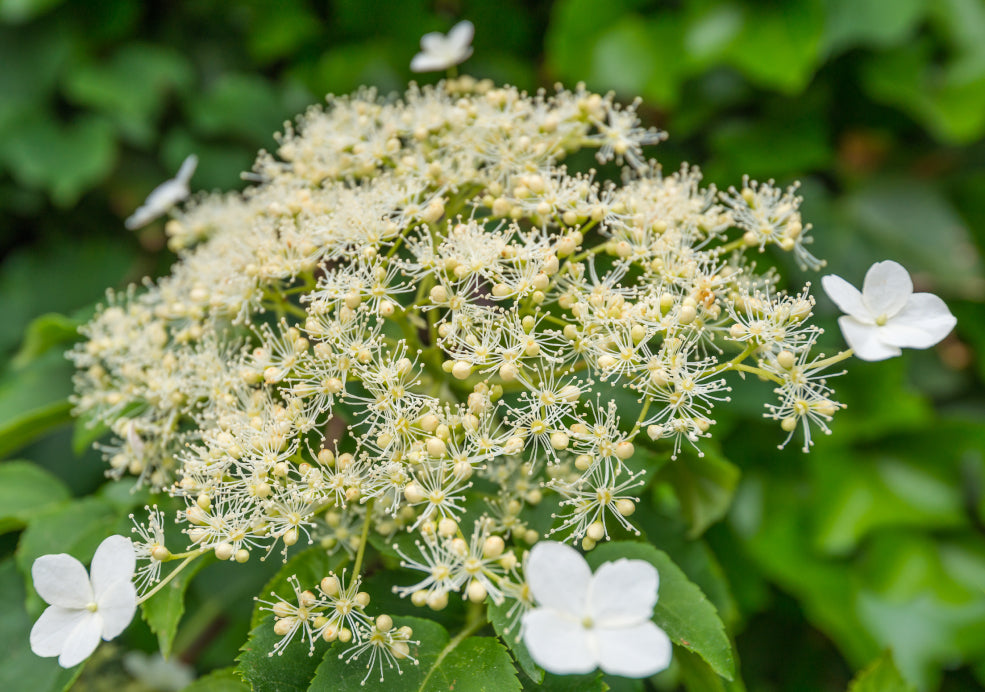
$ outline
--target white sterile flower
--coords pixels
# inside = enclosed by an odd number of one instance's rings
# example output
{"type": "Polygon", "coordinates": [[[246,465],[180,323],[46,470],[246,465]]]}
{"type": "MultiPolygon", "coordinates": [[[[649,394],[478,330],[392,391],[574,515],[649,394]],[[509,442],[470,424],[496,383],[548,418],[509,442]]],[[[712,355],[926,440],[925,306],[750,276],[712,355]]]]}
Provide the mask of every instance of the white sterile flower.
{"type": "Polygon", "coordinates": [[[92,561],[90,576],[79,561],[67,554],[44,555],[35,560],[32,570],[34,585],[40,596],[50,605],[34,625],[30,634],[30,645],[35,654],[44,657],[59,656],[59,664],[66,668],[74,666],[92,654],[101,638],[108,641],[122,633],[134,616],[137,597],[132,580],[135,569],[135,552],[130,538],[114,535],[105,539],[97,549],[92,561]]]}
{"type": "Polygon", "coordinates": [[[471,44],[474,34],[474,26],[469,20],[458,22],[446,35],[439,32],[432,32],[424,35],[421,40],[421,52],[415,55],[410,66],[413,72],[428,72],[444,70],[463,62],[471,56],[473,51],[471,44]]]}
{"type": "Polygon", "coordinates": [[[581,554],[569,545],[541,540],[531,551],[525,567],[526,579],[537,606],[522,616],[523,639],[534,661],[552,674],[585,674],[599,667],[606,673],[635,678],[648,677],[666,668],[670,664],[672,647],[668,636],[651,621],[658,590],[658,572],[646,561],[623,559],[604,563],[593,575],[581,554]]]}
{"type": "Polygon", "coordinates": [[[189,182],[197,166],[198,160],[196,155],[192,154],[185,159],[175,177],[166,181],[155,188],[148,196],[145,202],[129,217],[125,221],[126,228],[133,230],[142,227],[167,212],[176,204],[187,198],[190,193],[189,182]]]}
{"type": "Polygon", "coordinates": [[[955,326],[956,318],[951,314],[943,300],[931,293],[914,293],[911,279],[905,268],[896,262],[888,260],[876,263],[867,271],[861,292],[836,274],[822,277],[822,284],[826,293],[846,315],[839,318],[839,325],[846,341],[860,359],[870,361],[877,361],[900,355],[903,347],[925,349],[941,341],[955,326]]]}

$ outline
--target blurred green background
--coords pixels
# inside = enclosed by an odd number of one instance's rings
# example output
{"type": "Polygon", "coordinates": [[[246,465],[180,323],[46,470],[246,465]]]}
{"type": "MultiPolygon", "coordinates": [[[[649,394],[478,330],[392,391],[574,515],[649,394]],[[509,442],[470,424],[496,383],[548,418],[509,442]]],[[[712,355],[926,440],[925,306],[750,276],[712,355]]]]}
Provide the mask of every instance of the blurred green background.
{"type": "MultiPolygon", "coordinates": [[[[52,473],[50,496],[26,499],[15,492],[26,465],[0,463],[0,572],[5,604],[19,599],[32,554],[91,549],[140,498],[115,490],[74,502],[100,485],[103,466],[69,422],[70,368],[60,355],[103,290],[166,272],[170,262],[160,222],[133,234],[121,222],[192,151],[201,157],[193,189],[236,188],[258,149],[273,146],[272,132],[327,92],[346,93],[365,83],[387,93],[404,89],[420,36],[466,17],[476,23],[475,54],[464,71],[532,89],[559,81],[643,99],[645,119],[671,135],[653,154],[673,171],[684,159],[702,166],[708,180],[724,188],[749,176],[803,182],[804,216],[815,225],[814,253],[828,260],[828,269],[857,284],[873,260],[897,259],[914,274],[917,287],[944,296],[959,319],[955,334],[935,349],[876,364],[852,362],[834,385],[848,408],[808,456],[795,445],[778,452],[779,428],[762,420],[761,398],[736,396],[705,458],[685,457],[660,470],[666,524],[643,528],[709,595],[734,633],[748,690],[843,690],[855,674],[890,648],[902,674],[919,689],[978,690],[985,682],[985,282],[985,4],[979,0],[598,0],[279,1],[0,0],[0,296],[5,317],[0,322],[0,454],[38,463],[52,473]]],[[[175,651],[201,673],[230,664],[246,634],[250,609],[264,574],[206,569],[193,587],[175,651]]],[[[17,603],[0,628],[0,642],[11,654],[0,665],[0,689],[57,690],[67,678],[26,649],[27,612],[17,603]]],[[[145,689],[124,672],[110,646],[76,684],[83,689],[145,689]]],[[[833,306],[822,295],[817,306],[829,353],[841,348],[833,306]]],[[[678,679],[691,690],[742,689],[690,675],[682,663],[678,679]]],[[[153,650],[153,635],[136,627],[122,645],[153,650]]],[[[789,267],[792,285],[819,280],[789,267]]]]}

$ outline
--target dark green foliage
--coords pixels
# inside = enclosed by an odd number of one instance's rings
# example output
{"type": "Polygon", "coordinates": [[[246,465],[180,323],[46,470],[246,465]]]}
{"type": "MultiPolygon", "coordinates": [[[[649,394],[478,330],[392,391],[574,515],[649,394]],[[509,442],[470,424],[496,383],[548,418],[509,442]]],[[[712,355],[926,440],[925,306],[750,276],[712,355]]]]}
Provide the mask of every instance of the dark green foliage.
{"type": "MultiPolygon", "coordinates": [[[[420,35],[468,17],[476,23],[475,55],[463,68],[472,74],[535,88],[559,81],[644,99],[643,114],[672,137],[652,152],[672,171],[685,159],[702,165],[708,179],[725,188],[743,176],[803,181],[804,217],[815,225],[815,254],[828,260],[828,269],[857,284],[872,261],[894,258],[914,272],[917,288],[944,296],[959,319],[956,333],[937,348],[876,365],[849,361],[846,376],[831,382],[847,406],[809,455],[775,448],[784,434],[739,393],[727,412],[723,406],[704,459],[688,454],[664,463],[664,449],[638,449],[657,467],[633,519],[654,546],[629,548],[660,564],[662,608],[688,603],[705,641],[686,636],[668,616],[660,621],[677,643],[674,666],[656,680],[662,689],[843,690],[863,691],[948,689],[985,682],[985,276],[985,6],[978,0],[607,0],[424,2],[420,0],[153,3],[136,0],[0,0],[0,287],[5,315],[0,330],[0,457],[25,457],[37,463],[0,461],[0,582],[5,604],[0,689],[60,689],[74,677],[29,653],[25,633],[43,605],[24,583],[35,556],[67,551],[85,560],[108,533],[128,531],[127,513],[148,499],[119,484],[84,500],[78,464],[98,468],[97,454],[78,461],[67,432],[71,367],[60,355],[76,338],[74,329],[105,289],[167,271],[161,222],[129,235],[121,221],[193,151],[202,158],[193,189],[236,188],[259,148],[274,148],[273,131],[327,92],[346,93],[365,83],[387,92],[404,88],[420,35]]],[[[315,548],[300,552],[283,572],[276,553],[265,563],[214,565],[213,594],[180,588],[147,603],[145,615],[162,641],[200,670],[226,665],[252,628],[234,675],[227,669],[195,683],[203,690],[280,689],[336,688],[339,675],[364,675],[362,666],[339,667],[336,650],[320,642],[313,657],[298,643],[271,659],[272,620],[215,596],[226,575],[246,573],[247,588],[230,577],[230,595],[280,590],[295,571],[308,589],[336,563],[315,548]]],[[[464,617],[457,602],[433,622],[415,621],[421,666],[405,665],[399,684],[434,689],[533,688],[541,673],[505,630],[505,613],[492,608],[492,623],[435,662],[464,617]]],[[[397,614],[390,578],[379,571],[367,579],[375,603],[397,614]]],[[[543,689],[603,689],[608,679],[545,676],[543,689]]],[[[829,352],[841,348],[834,307],[821,295],[818,306],[829,352]]],[[[135,624],[120,647],[156,649],[155,634],[135,624]]],[[[77,427],[77,454],[102,432],[77,427]]],[[[600,545],[590,560],[625,554],[620,546],[600,545]]],[[[793,270],[791,286],[821,278],[793,270]]]]}

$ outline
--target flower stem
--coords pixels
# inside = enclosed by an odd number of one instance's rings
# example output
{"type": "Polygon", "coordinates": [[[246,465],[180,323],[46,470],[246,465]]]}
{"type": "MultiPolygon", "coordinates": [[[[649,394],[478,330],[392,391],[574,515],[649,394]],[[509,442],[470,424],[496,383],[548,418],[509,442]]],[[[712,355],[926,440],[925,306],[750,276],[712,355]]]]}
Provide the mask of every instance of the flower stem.
{"type": "Polygon", "coordinates": [[[817,362],[812,365],[812,369],[821,369],[846,359],[854,355],[854,351],[850,348],[835,355],[817,362]]]}
{"type": "Polygon", "coordinates": [[[137,600],[137,606],[148,600],[162,588],[173,580],[174,577],[204,552],[204,548],[190,552],[181,564],[180,564],[149,591],[137,600]]]}
{"type": "Polygon", "coordinates": [[[375,498],[371,498],[366,505],[367,510],[363,525],[359,544],[353,567],[353,575],[359,576],[365,552],[366,545],[368,541],[369,526],[372,520],[372,515],[373,505],[375,498]]]}

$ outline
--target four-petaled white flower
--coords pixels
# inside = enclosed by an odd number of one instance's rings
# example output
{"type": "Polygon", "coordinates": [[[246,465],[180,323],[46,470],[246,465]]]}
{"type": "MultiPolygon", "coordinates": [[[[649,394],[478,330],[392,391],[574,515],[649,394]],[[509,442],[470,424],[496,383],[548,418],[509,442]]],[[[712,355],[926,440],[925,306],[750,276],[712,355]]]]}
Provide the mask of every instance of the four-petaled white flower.
{"type": "Polygon", "coordinates": [[[185,159],[175,177],[166,181],[155,188],[148,196],[145,202],[129,217],[125,221],[126,228],[133,230],[142,227],[167,212],[176,204],[187,198],[190,193],[189,182],[197,166],[198,160],[196,155],[192,154],[185,159]]]}
{"type": "Polygon", "coordinates": [[[410,66],[413,72],[427,72],[444,70],[461,63],[470,57],[473,51],[471,44],[474,34],[474,26],[469,20],[458,22],[446,35],[439,32],[432,32],[424,35],[421,39],[421,52],[415,55],[410,66]]]}
{"type": "Polygon", "coordinates": [[[621,559],[602,564],[593,575],[586,561],[577,550],[565,544],[542,540],[532,548],[525,567],[526,579],[537,606],[522,616],[523,639],[534,661],[551,673],[560,674],[588,673],[599,666],[605,673],[636,678],[648,677],[666,668],[670,664],[672,647],[668,636],[651,621],[658,590],[658,573],[650,563],[640,560],[621,559]]]}
{"type": "Polygon", "coordinates": [[[860,359],[868,361],[877,361],[900,355],[903,347],[924,349],[939,343],[955,326],[956,318],[951,314],[943,300],[931,293],[914,293],[911,279],[905,268],[896,262],[887,260],[873,264],[866,274],[861,292],[839,276],[829,275],[822,278],[822,285],[826,293],[846,315],[839,318],[839,325],[846,341],[860,359]]]}
{"type": "Polygon", "coordinates": [[[137,596],[132,580],[135,568],[135,552],[130,538],[114,535],[105,539],[98,547],[92,561],[90,576],[79,561],[67,554],[44,555],[34,561],[32,573],[35,589],[49,605],[30,631],[30,645],[35,654],[44,657],[59,656],[58,663],[67,669],[85,660],[96,648],[100,639],[109,640],[117,636],[127,627],[135,613],[137,596]]]}

